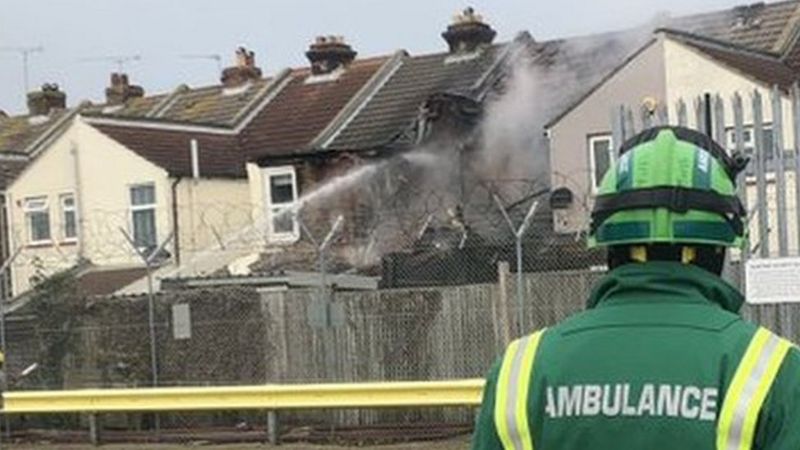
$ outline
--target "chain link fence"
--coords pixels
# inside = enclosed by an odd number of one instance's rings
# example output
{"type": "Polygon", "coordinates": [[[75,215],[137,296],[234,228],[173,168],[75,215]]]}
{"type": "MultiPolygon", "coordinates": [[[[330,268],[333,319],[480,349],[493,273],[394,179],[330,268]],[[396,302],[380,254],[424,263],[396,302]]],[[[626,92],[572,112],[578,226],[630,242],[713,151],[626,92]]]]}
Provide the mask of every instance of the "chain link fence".
{"type": "MultiPolygon", "coordinates": [[[[169,252],[153,273],[161,287],[149,296],[147,289],[106,295],[87,288],[87,275],[74,253],[62,252],[54,260],[25,256],[14,262],[18,268],[36,263],[34,289],[13,301],[5,326],[8,369],[13,390],[172,386],[202,386],[246,384],[434,380],[482,377],[508,343],[519,335],[555,323],[583,308],[593,286],[605,271],[603,253],[586,250],[585,235],[554,233],[548,191],[540,180],[492,180],[439,187],[416,183],[410,174],[404,182],[375,180],[306,206],[291,218],[300,231],[295,242],[274,245],[264,233],[265,224],[250,216],[251,205],[233,206],[230,215],[214,206],[214,220],[199,221],[194,230],[210,244],[184,247],[182,267],[203,267],[206,271],[182,271],[169,267],[175,252],[169,252]]],[[[471,422],[472,410],[385,411],[361,410],[285,414],[282,421],[301,424],[358,425],[392,422],[471,422]]],[[[161,428],[229,426],[264,422],[263,414],[229,412],[210,414],[162,414],[161,428]]],[[[745,315],[797,341],[800,305],[747,306],[745,315]]],[[[108,224],[125,219],[127,212],[109,212],[104,234],[110,236],[105,253],[110,258],[140,258],[118,230],[108,224]]],[[[12,427],[40,426],[80,427],[79,419],[69,415],[46,418],[15,418],[12,427]]],[[[152,415],[111,415],[106,425],[126,429],[156,427],[152,415]]],[[[740,287],[741,270],[731,265],[727,276],[740,287]]]]}

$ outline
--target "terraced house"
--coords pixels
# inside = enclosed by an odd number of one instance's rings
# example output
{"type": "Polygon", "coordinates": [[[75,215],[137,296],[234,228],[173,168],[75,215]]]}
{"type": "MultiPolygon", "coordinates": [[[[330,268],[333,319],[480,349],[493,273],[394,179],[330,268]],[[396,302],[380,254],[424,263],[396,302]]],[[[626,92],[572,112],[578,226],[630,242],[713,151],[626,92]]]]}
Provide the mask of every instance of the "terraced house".
{"type": "MultiPolygon", "coordinates": [[[[101,106],[84,105],[64,114],[69,116],[57,133],[29,154],[29,161],[6,185],[9,249],[22,249],[11,270],[14,292],[25,292],[32,282],[55,271],[78,266],[88,293],[108,293],[143,276],[142,262],[134,249],[149,253],[173,233],[173,240],[158,259],[180,261],[183,243],[186,254],[210,241],[212,229],[223,230],[225,226],[243,227],[250,219],[246,207],[248,192],[241,156],[231,136],[214,132],[214,124],[230,120],[240,111],[246,109],[265,81],[236,86],[191,90],[183,87],[175,95],[150,98],[142,97],[142,89],[129,83],[124,75],[114,74],[107,92],[107,103],[101,106]],[[241,214],[204,207],[229,201],[240,206],[241,214]],[[205,124],[200,128],[192,128],[187,118],[205,124]],[[226,95],[225,89],[239,89],[239,95],[226,95]],[[191,111],[187,105],[204,103],[204,107],[191,111]],[[136,116],[137,124],[127,123],[136,116]]],[[[42,121],[42,115],[33,110],[31,116],[17,120],[42,121]]]]}
{"type": "Polygon", "coordinates": [[[184,285],[212,276],[220,283],[232,282],[231,276],[267,277],[279,270],[317,271],[316,245],[340,215],[343,219],[328,261],[330,271],[383,277],[385,286],[450,282],[454,262],[461,258],[487,261],[478,271],[456,275],[472,282],[497,277],[496,261],[509,258],[506,247],[514,235],[496,204],[499,199],[513,223],[519,223],[533,204],[538,203],[526,244],[526,268],[537,270],[582,267],[598,263],[597,255],[585,254],[581,234],[586,226],[591,194],[614,149],[609,111],[621,104],[667,111],[674,117],[676,100],[710,92],[724,94],[790,86],[797,78],[800,1],[790,0],[686,17],[660,17],[657,23],[620,32],[542,41],[524,31],[508,42],[495,42],[496,30],[471,8],[462,12],[441,32],[443,51],[414,55],[402,50],[364,57],[340,36],[319,37],[305,51],[309,64],[264,76],[248,50],[237,51],[237,63],[221,73],[221,84],[198,88],[180,86],[170,93],[147,96],[123,74],[113,74],[104,104],[64,109],[63,94],[51,87],[30,97],[32,108],[47,99],[48,110],[0,120],[6,226],[4,256],[24,248],[10,275],[15,293],[24,292],[36,278],[78,264],[87,293],[138,292],[144,288],[142,263],[124,234],[141,250],[152,250],[171,237],[158,258],[163,264],[156,276],[184,285]]]}

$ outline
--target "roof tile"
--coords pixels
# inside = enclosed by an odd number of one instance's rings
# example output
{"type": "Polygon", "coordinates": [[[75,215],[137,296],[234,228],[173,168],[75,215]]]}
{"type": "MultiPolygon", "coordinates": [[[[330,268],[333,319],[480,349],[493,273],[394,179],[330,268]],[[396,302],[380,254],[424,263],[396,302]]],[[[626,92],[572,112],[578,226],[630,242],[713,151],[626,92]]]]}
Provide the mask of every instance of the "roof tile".
{"type": "Polygon", "coordinates": [[[379,147],[387,144],[412,123],[418,113],[419,106],[432,94],[444,92],[466,95],[471,95],[475,84],[494,63],[504,45],[493,45],[485,49],[475,57],[454,62],[448,52],[409,57],[404,60],[399,68],[382,88],[338,136],[328,146],[333,149],[361,149],[379,147]]]}
{"type": "Polygon", "coordinates": [[[242,143],[244,149],[250,159],[273,155],[284,155],[308,151],[312,142],[331,122],[348,103],[372,78],[389,58],[383,56],[353,61],[338,77],[331,80],[320,79],[316,82],[308,69],[295,69],[291,75],[291,80],[250,123],[242,132],[242,143]]]}
{"type": "Polygon", "coordinates": [[[752,14],[749,24],[737,25],[737,9],[731,9],[675,18],[668,21],[668,27],[728,42],[732,44],[760,51],[774,51],[784,33],[786,27],[791,25],[792,16],[797,12],[800,1],[796,0],[788,0],[749,7],[752,14]]]}
{"type": "Polygon", "coordinates": [[[798,80],[798,74],[776,57],[749,51],[739,48],[684,38],[682,42],[715,60],[739,72],[750,76],[767,85],[778,85],[784,88],[788,88],[798,80]]]}
{"type": "Polygon", "coordinates": [[[236,178],[245,176],[245,167],[236,136],[195,132],[155,129],[125,126],[94,124],[95,128],[151,162],[164,169],[172,176],[192,176],[190,149],[192,139],[198,139],[200,176],[229,177],[236,178]]]}
{"type": "Polygon", "coordinates": [[[23,153],[27,151],[29,146],[34,143],[37,139],[53,127],[69,110],[59,109],[46,116],[30,116],[28,115],[0,118],[0,152],[23,153]]]}

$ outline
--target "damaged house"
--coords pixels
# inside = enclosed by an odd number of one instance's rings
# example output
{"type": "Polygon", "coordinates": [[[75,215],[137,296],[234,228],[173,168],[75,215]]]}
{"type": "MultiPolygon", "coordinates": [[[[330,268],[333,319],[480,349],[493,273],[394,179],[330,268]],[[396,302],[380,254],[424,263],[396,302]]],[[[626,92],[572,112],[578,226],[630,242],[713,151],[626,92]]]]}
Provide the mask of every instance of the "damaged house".
{"type": "Polygon", "coordinates": [[[496,32],[469,8],[442,32],[448,51],[413,56],[401,51],[383,61],[353,59],[355,51],[337,38],[317,40],[306,53],[313,67],[299,81],[288,84],[264,110],[265,128],[252,127],[260,139],[244,133],[242,140],[249,159],[248,170],[254,204],[264,201],[263,216],[269,245],[248,268],[235,274],[266,274],[283,270],[315,270],[318,256],[312,240],[320,241],[341,215],[343,226],[336,235],[327,263],[331,271],[383,276],[385,286],[482,282],[497,278],[497,261],[513,259],[513,234],[499,202],[517,228],[534,203],[538,204],[526,245],[526,268],[537,270],[590,266],[599,260],[585,257],[583,243],[573,235],[559,236],[553,232],[548,203],[549,183],[547,154],[542,130],[546,119],[565,99],[543,93],[530,76],[557,78],[568,60],[575,78],[574,89],[599,81],[604,74],[590,57],[601,49],[621,62],[631,49],[623,39],[603,39],[596,45],[573,49],[563,41],[539,43],[523,32],[510,42],[494,43],[496,32]],[[343,92],[369,63],[381,67],[345,101],[338,102],[325,92],[343,92]],[[314,128],[309,126],[321,116],[320,111],[331,111],[328,119],[314,128]],[[289,117],[307,117],[306,121],[288,124],[289,117]],[[321,68],[315,64],[320,58],[332,59],[321,68]]]}
{"type": "MultiPolygon", "coordinates": [[[[335,226],[325,257],[326,271],[348,277],[352,286],[375,286],[377,277],[386,287],[487,282],[497,279],[498,261],[514,261],[515,233],[530,211],[534,211],[523,241],[525,271],[544,271],[592,267],[603,262],[601,255],[585,251],[584,237],[593,186],[613,156],[610,110],[619,103],[673,105],[675,100],[720,87],[707,85],[708,80],[725,80],[723,93],[794,82],[800,1],[793,0],[684,17],[660,17],[656,22],[630,30],[579,37],[541,41],[524,31],[508,42],[497,42],[494,28],[472,9],[465,9],[441,32],[443,52],[415,55],[403,51],[366,58],[340,36],[319,36],[305,51],[309,64],[264,77],[249,51],[239,51],[236,66],[223,71],[220,85],[199,88],[179,87],[170,93],[145,97],[120,76],[112,80],[106,105],[85,107],[74,122],[153,167],[160,178],[150,243],[175,235],[166,250],[170,264],[155,274],[173,286],[235,281],[242,277],[266,279],[295,270],[314,277],[321,263],[318,247],[335,226]]],[[[136,235],[130,199],[118,195],[119,224],[136,235]]],[[[141,292],[144,282],[127,279],[102,292],[141,292]]],[[[125,263],[142,272],[129,251],[125,263]]]]}

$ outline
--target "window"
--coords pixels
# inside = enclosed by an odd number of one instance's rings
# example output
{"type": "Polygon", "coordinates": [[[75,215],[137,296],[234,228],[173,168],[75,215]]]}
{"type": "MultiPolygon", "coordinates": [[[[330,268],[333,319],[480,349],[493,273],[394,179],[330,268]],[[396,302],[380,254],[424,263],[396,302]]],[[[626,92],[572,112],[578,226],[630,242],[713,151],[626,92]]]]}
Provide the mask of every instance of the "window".
{"type": "Polygon", "coordinates": [[[49,213],[47,197],[43,196],[41,197],[33,197],[25,199],[24,204],[24,209],[28,228],[29,242],[33,244],[40,243],[49,243],[51,240],[49,213]]]}
{"type": "Polygon", "coordinates": [[[613,146],[612,137],[608,134],[604,135],[590,136],[588,140],[590,169],[591,185],[593,190],[597,189],[602,181],[603,177],[613,161],[613,146]]]}
{"type": "Polygon", "coordinates": [[[267,225],[268,238],[273,241],[293,241],[299,239],[299,225],[293,213],[297,198],[297,191],[295,169],[289,165],[285,167],[267,168],[263,169],[265,184],[266,206],[268,216],[267,225]]]}
{"type": "MultiPolygon", "coordinates": [[[[756,165],[754,152],[755,146],[755,133],[752,126],[745,126],[742,133],[743,139],[743,147],[746,155],[751,158],[750,164],[748,164],[747,171],[748,174],[754,174],[756,170],[756,165]]],[[[774,151],[773,147],[774,143],[771,125],[765,125],[763,131],[763,143],[765,151],[766,171],[775,170],[771,162],[774,158],[774,151]]],[[[735,151],[737,146],[735,129],[730,128],[726,130],[727,137],[726,140],[728,150],[731,154],[735,151]]]]}
{"type": "Polygon", "coordinates": [[[155,211],[156,211],[155,188],[151,183],[144,185],[138,185],[130,187],[131,217],[133,236],[133,241],[137,248],[147,250],[154,249],[157,245],[156,222],[155,211]]]}
{"type": "Polygon", "coordinates": [[[75,240],[77,237],[77,225],[75,200],[73,194],[65,194],[60,197],[60,201],[62,217],[62,238],[65,240],[75,240]]]}

